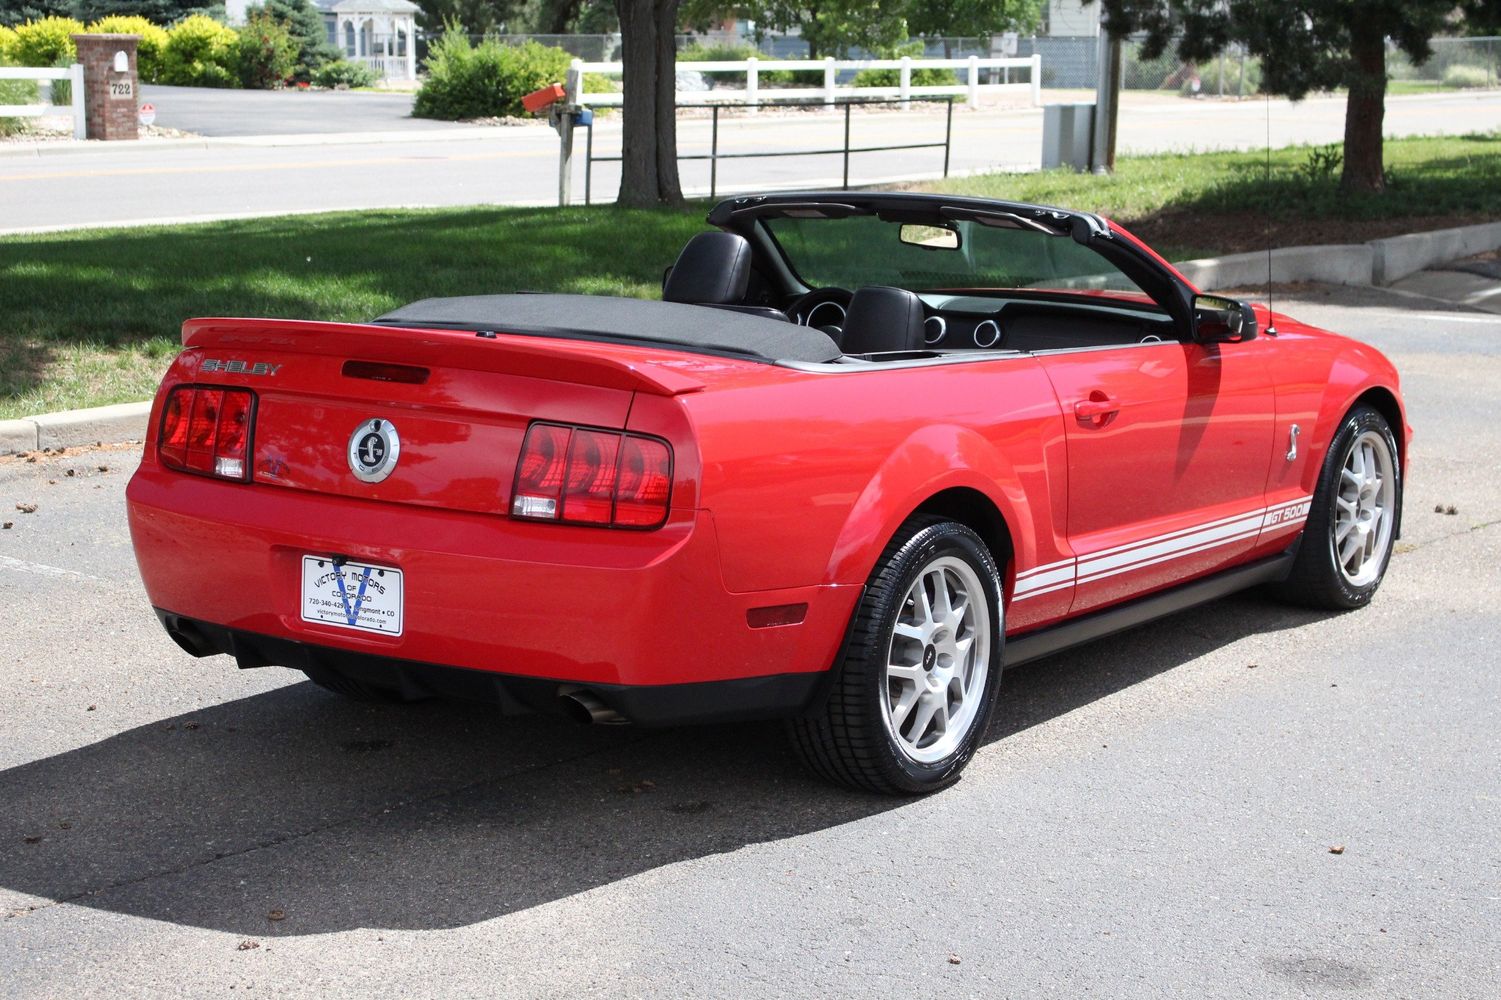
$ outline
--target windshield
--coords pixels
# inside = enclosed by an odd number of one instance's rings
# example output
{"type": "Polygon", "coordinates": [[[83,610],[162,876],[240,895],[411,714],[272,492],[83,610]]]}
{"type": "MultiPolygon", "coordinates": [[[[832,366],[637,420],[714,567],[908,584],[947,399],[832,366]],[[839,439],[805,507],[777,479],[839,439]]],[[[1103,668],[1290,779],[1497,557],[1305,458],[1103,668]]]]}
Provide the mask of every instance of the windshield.
{"type": "Polygon", "coordinates": [[[1103,289],[1142,294],[1138,286],[1098,254],[1068,237],[1024,228],[1003,228],[966,220],[944,222],[941,227],[904,225],[869,214],[840,218],[773,217],[764,220],[794,272],[811,288],[834,286],[851,289],[869,285],[890,285],[915,291],[949,289],[1103,289]],[[933,238],[934,230],[951,230],[958,238],[933,238]]]}

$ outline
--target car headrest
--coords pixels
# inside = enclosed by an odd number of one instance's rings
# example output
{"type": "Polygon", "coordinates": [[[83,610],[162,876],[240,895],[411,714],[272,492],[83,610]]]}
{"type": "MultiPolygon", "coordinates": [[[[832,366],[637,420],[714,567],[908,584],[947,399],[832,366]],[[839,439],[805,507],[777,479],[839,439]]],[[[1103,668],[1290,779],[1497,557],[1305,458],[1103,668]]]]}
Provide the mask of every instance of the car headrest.
{"type": "Polygon", "coordinates": [[[697,234],[684,247],[665,282],[662,296],[664,301],[695,304],[729,304],[742,302],[747,291],[750,275],[751,248],[747,241],[737,234],[716,231],[697,234]]]}
{"type": "Polygon", "coordinates": [[[845,354],[854,355],[900,351],[922,350],[925,346],[923,330],[924,318],[922,303],[916,294],[905,289],[883,286],[866,286],[855,291],[849,305],[843,326],[842,349],[845,354]]]}

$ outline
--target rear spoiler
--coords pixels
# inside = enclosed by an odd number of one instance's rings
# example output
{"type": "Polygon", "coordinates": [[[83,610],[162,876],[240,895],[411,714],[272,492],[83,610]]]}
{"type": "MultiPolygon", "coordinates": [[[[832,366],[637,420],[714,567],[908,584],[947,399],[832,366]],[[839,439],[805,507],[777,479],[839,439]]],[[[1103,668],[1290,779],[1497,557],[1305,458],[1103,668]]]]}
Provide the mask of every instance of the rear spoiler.
{"type": "Polygon", "coordinates": [[[705,387],[701,380],[652,362],[641,348],[590,341],[565,340],[532,336],[509,336],[502,330],[480,332],[289,320],[232,318],[195,318],[182,324],[182,343],[185,348],[268,351],[501,373],[668,396],[698,392],[705,387]]]}

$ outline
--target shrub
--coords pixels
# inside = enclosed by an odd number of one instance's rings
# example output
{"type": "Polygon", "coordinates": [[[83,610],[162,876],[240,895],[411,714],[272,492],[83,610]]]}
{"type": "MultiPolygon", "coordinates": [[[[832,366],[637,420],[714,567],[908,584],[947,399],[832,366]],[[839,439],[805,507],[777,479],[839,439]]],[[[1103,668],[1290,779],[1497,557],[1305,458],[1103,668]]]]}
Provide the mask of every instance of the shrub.
{"type": "Polygon", "coordinates": [[[356,88],[373,86],[377,81],[376,73],[365,64],[342,60],[336,60],[323,65],[312,74],[312,82],[320,87],[331,88],[356,88]]]}
{"type": "MultiPolygon", "coordinates": [[[[711,45],[696,42],[678,51],[676,62],[739,61],[754,57],[765,62],[768,58],[753,45],[745,44],[719,43],[711,45]]],[[[704,75],[711,87],[743,88],[746,84],[746,75],[742,73],[714,73],[704,75]]],[[[764,71],[758,71],[758,87],[793,84],[795,71],[764,71]]],[[[807,72],[818,74],[818,80],[822,81],[822,66],[815,66],[807,72]]]]}
{"type": "Polygon", "coordinates": [[[238,30],[233,43],[233,59],[240,86],[256,89],[268,89],[278,86],[291,76],[296,65],[299,47],[286,26],[263,8],[251,8],[246,24],[238,30]]]}
{"type": "Polygon", "coordinates": [[[1491,85],[1491,79],[1486,67],[1461,64],[1454,64],[1445,69],[1442,79],[1443,86],[1448,88],[1465,89],[1485,88],[1491,85]]]}
{"type": "MultiPolygon", "coordinates": [[[[753,45],[725,43],[706,45],[700,42],[695,42],[677,51],[676,60],[679,64],[698,62],[725,61],[738,61],[761,55],[753,45]]],[[[704,78],[711,87],[744,88],[747,79],[745,73],[705,73],[704,78]]],[[[763,77],[758,72],[758,85],[763,77]]]]}
{"type": "Polygon", "coordinates": [[[492,38],[486,38],[476,48],[457,25],[450,25],[438,41],[432,45],[425,63],[427,77],[415,97],[412,114],[416,117],[456,120],[494,115],[502,102],[500,78],[501,44],[492,38]]]}
{"type": "Polygon", "coordinates": [[[592,73],[585,73],[582,83],[583,92],[592,94],[605,93],[618,93],[624,88],[620,78],[604,74],[592,73]]]}
{"type": "MultiPolygon", "coordinates": [[[[1224,78],[1223,91],[1226,96],[1233,96],[1239,93],[1247,97],[1258,93],[1262,80],[1260,61],[1256,59],[1247,59],[1244,63],[1245,86],[1241,87],[1241,60],[1237,57],[1227,57],[1224,61],[1224,78]]],[[[1200,93],[1212,96],[1218,95],[1220,91],[1220,64],[1217,58],[1199,66],[1201,85],[1200,93]]]]}
{"type": "Polygon", "coordinates": [[[529,41],[519,46],[508,46],[489,36],[474,46],[459,27],[451,25],[432,47],[425,63],[427,78],[416,97],[412,114],[417,117],[453,120],[524,114],[520,99],[527,93],[564,79],[572,58],[566,51],[529,41]]]}
{"type": "Polygon", "coordinates": [[[0,25],[0,65],[8,65],[14,58],[14,52],[17,41],[16,32],[8,26],[0,25]]]}
{"type": "Polygon", "coordinates": [[[73,19],[55,16],[50,16],[23,24],[15,29],[16,38],[12,48],[12,56],[19,65],[31,67],[49,67],[66,65],[76,61],[76,48],[71,38],[72,34],[84,32],[83,23],[73,19]]]}
{"type": "Polygon", "coordinates": [[[163,50],[160,83],[183,86],[234,87],[237,83],[235,51],[236,32],[204,15],[192,15],[169,29],[167,43],[163,50]]]}
{"type": "Polygon", "coordinates": [[[521,104],[521,98],[533,91],[565,80],[573,57],[565,50],[530,41],[518,46],[505,46],[502,51],[501,68],[501,79],[506,108],[502,113],[510,115],[522,115],[526,113],[521,104]]]}
{"type": "MultiPolygon", "coordinates": [[[[36,82],[24,80],[0,80],[0,105],[13,104],[17,105],[34,103],[38,97],[38,88],[36,82]]],[[[29,122],[27,118],[0,118],[0,137],[17,134],[27,130],[29,122]]],[[[10,65],[12,61],[9,56],[7,29],[0,26],[0,66],[10,65]]]]}
{"type": "MultiPolygon", "coordinates": [[[[919,68],[915,66],[911,73],[910,83],[912,87],[943,86],[957,86],[961,81],[952,68],[919,68]]],[[[900,87],[900,69],[867,69],[858,71],[852,84],[857,87],[900,87]]],[[[922,42],[916,41],[899,46],[884,56],[884,58],[899,58],[910,55],[915,60],[923,55],[925,48],[922,42]]]]}
{"type": "Polygon", "coordinates": [[[168,39],[168,32],[142,16],[109,15],[92,22],[86,29],[90,32],[141,35],[137,50],[137,69],[139,78],[146,82],[158,82],[161,69],[162,54],[168,39]]]}

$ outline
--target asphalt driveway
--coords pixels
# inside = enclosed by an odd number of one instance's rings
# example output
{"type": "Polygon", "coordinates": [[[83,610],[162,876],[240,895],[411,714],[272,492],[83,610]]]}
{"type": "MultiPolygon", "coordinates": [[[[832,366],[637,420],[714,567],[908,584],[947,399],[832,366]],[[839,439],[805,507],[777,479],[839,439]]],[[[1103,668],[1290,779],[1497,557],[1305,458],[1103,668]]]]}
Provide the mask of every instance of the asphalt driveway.
{"type": "Polygon", "coordinates": [[[349,91],[247,90],[177,87],[146,84],[141,87],[142,101],[156,106],[156,125],[211,137],[304,134],[370,133],[467,127],[459,124],[410,117],[414,95],[406,93],[376,93],[349,91]]]}
{"type": "Polygon", "coordinates": [[[340,997],[1178,997],[1193,998],[1415,997],[1492,999],[1501,971],[1501,574],[1501,432],[1487,405],[1501,382],[1501,317],[1389,291],[1305,288],[1278,297],[1278,309],[1380,345],[1399,365],[1415,431],[1402,539],[1381,592],[1368,609],[1337,616],[1290,609],[1254,592],[1220,601],[1006,674],[992,736],[956,787],[920,801],[876,798],[823,785],[796,767],[773,724],[650,730],[587,728],[460,705],[368,706],[344,702],[281,668],[239,671],[227,657],[191,660],[168,640],[145,603],[124,525],[123,486],[135,460],[129,449],[1,461],[0,610],[0,997],[340,997]]]}

